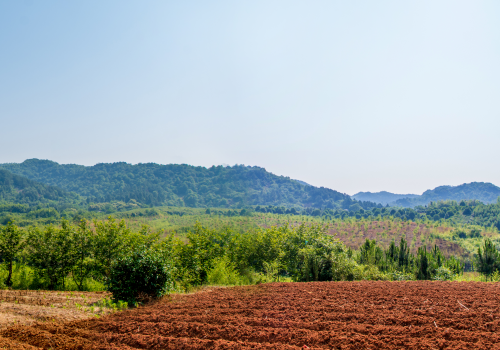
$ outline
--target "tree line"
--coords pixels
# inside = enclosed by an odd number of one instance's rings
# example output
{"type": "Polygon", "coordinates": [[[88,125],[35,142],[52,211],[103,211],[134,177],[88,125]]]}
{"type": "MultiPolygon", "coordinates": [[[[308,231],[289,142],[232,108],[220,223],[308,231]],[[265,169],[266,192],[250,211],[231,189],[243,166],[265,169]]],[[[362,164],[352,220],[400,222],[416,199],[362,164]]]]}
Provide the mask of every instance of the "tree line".
{"type": "Polygon", "coordinates": [[[494,227],[500,230],[500,200],[492,204],[485,204],[477,200],[459,201],[444,201],[432,202],[425,206],[420,206],[413,208],[392,207],[379,205],[363,207],[364,202],[356,202],[348,206],[348,209],[336,208],[338,209],[324,208],[305,208],[295,207],[289,208],[282,206],[256,206],[255,211],[263,213],[267,213],[293,215],[304,215],[325,217],[329,219],[344,219],[348,218],[363,219],[367,219],[371,218],[374,220],[386,218],[400,219],[404,221],[414,220],[441,222],[445,222],[451,225],[464,224],[476,225],[486,227],[494,227]]]}
{"type": "MultiPolygon", "coordinates": [[[[77,225],[64,220],[60,227],[53,226],[21,228],[12,223],[0,228],[0,257],[3,267],[3,285],[14,287],[17,272],[21,266],[31,272],[29,283],[25,288],[38,289],[68,289],[70,284],[81,290],[88,290],[91,283],[98,283],[104,288],[126,289],[117,279],[130,277],[131,271],[137,271],[126,266],[129,262],[145,264],[144,261],[156,261],[155,271],[163,271],[166,276],[163,281],[170,289],[187,290],[193,286],[208,284],[248,284],[271,281],[301,281],[380,280],[448,280],[463,272],[464,264],[455,257],[445,257],[436,245],[429,251],[424,247],[419,248],[416,254],[412,254],[404,237],[398,242],[394,241],[385,249],[377,245],[376,240],[366,240],[358,250],[351,250],[333,236],[327,235],[325,227],[318,225],[292,227],[286,226],[240,232],[230,228],[210,229],[198,224],[182,239],[171,235],[163,237],[160,232],[153,232],[145,226],[137,231],[130,230],[125,223],[110,218],[104,221],[82,221],[77,225]]],[[[475,266],[477,270],[489,277],[500,269],[500,254],[489,240],[479,249],[475,266]]]]}

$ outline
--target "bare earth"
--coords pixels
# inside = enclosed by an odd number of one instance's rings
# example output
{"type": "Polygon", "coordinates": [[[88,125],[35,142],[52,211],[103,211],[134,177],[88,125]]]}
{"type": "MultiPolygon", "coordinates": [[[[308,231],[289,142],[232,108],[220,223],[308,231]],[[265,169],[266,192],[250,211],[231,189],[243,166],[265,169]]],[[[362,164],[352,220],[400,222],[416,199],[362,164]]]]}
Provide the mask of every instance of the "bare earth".
{"type": "Polygon", "coordinates": [[[49,321],[52,322],[60,322],[80,320],[95,316],[96,315],[107,314],[110,310],[95,306],[100,300],[110,295],[106,293],[80,292],[29,291],[10,291],[2,290],[0,293],[0,330],[15,325],[29,325],[39,322],[49,321]]]}
{"type": "Polygon", "coordinates": [[[188,295],[174,295],[142,307],[108,315],[69,322],[45,322],[24,326],[15,326],[0,330],[0,344],[7,349],[222,349],[464,349],[500,349],[500,285],[496,283],[462,282],[362,282],[275,283],[255,286],[227,288],[212,288],[188,295]]]}

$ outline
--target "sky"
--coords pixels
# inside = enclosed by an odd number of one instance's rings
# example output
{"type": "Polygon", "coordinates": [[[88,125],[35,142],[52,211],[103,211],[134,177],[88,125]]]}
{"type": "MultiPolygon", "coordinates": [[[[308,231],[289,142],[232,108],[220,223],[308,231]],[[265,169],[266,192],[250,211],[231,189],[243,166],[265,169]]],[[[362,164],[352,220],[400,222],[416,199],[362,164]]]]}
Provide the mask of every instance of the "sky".
{"type": "Polygon", "coordinates": [[[187,1],[105,1],[1,0],[0,9],[0,163],[19,162],[33,158],[88,165],[106,162],[151,163],[182,163],[202,166],[243,164],[264,167],[267,171],[353,195],[360,191],[383,191],[418,194],[441,185],[457,185],[474,181],[491,182],[500,186],[500,1],[460,0],[420,1],[315,1],[187,1]]]}

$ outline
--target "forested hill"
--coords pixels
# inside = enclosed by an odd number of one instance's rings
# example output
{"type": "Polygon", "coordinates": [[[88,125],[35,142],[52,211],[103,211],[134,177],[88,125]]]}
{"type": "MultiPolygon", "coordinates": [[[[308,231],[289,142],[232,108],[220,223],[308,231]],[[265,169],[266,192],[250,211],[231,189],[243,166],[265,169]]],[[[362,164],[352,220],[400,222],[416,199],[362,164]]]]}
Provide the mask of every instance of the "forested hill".
{"type": "Polygon", "coordinates": [[[460,201],[463,200],[478,200],[486,204],[495,203],[500,195],[500,188],[490,183],[478,182],[471,182],[473,183],[464,184],[457,186],[441,186],[434,189],[425,191],[422,195],[414,198],[400,199],[392,203],[388,204],[405,207],[413,207],[419,205],[427,205],[431,202],[450,200],[460,201]]]}
{"type": "Polygon", "coordinates": [[[42,202],[67,200],[75,197],[76,195],[68,193],[68,192],[57,187],[41,184],[22,176],[14,174],[4,169],[0,169],[0,202],[10,202],[23,204],[28,203],[38,203],[42,202]]]}
{"type": "MultiPolygon", "coordinates": [[[[208,168],[174,164],[162,165],[152,163],[132,165],[122,162],[118,163],[98,164],[94,166],[64,165],[46,160],[31,159],[19,164],[15,163],[0,164],[0,167],[33,180],[74,192],[86,197],[88,203],[109,202],[115,200],[124,201],[135,200],[143,204],[200,207],[241,207],[251,205],[264,205],[327,208],[348,208],[355,203],[349,196],[330,189],[304,185],[287,177],[274,175],[259,167],[249,167],[241,165],[231,167],[215,166],[208,168]]],[[[361,202],[360,205],[365,208],[373,207],[373,203],[361,202]]]]}
{"type": "Polygon", "coordinates": [[[406,198],[412,198],[419,197],[419,195],[411,194],[396,194],[385,191],[376,192],[375,193],[369,192],[359,192],[351,197],[355,199],[361,201],[368,201],[378,203],[385,205],[394,202],[399,199],[406,198]]]}

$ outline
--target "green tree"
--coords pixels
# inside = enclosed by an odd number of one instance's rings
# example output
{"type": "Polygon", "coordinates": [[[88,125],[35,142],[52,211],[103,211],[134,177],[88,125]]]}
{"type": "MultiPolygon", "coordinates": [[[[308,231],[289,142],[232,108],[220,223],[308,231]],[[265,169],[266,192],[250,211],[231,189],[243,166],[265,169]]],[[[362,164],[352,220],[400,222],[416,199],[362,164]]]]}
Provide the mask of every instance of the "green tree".
{"type": "Polygon", "coordinates": [[[171,263],[165,260],[159,251],[143,247],[126,256],[119,258],[112,263],[110,271],[110,276],[107,280],[108,290],[113,294],[113,298],[115,302],[120,300],[125,301],[132,305],[138,302],[143,302],[161,297],[169,290],[173,288],[173,267],[171,263]]]}
{"type": "Polygon", "coordinates": [[[110,216],[107,221],[102,221],[94,222],[95,229],[94,248],[94,255],[97,269],[99,269],[104,276],[109,277],[110,272],[110,268],[113,262],[120,257],[125,256],[130,248],[127,244],[130,232],[123,220],[118,223],[110,216]]]}
{"type": "Polygon", "coordinates": [[[74,264],[72,270],[73,279],[79,290],[83,290],[83,285],[86,278],[91,274],[95,267],[95,260],[93,259],[94,239],[93,233],[89,226],[88,222],[82,219],[77,229],[73,231],[72,243],[74,255],[74,264]]]}
{"type": "Polygon", "coordinates": [[[2,229],[0,229],[0,256],[3,262],[6,266],[8,271],[8,275],[5,281],[5,284],[10,287],[12,284],[12,280],[13,264],[16,258],[22,249],[23,245],[23,232],[15,225],[11,221],[2,229]]]}
{"type": "Polygon", "coordinates": [[[400,243],[399,249],[398,266],[403,269],[409,266],[409,258],[410,252],[406,241],[402,236],[400,243]]]}
{"type": "Polygon", "coordinates": [[[419,247],[418,252],[418,262],[417,279],[420,280],[429,280],[430,278],[429,267],[429,263],[426,248],[424,245],[423,247],[419,247]]]}
{"type": "Polygon", "coordinates": [[[476,259],[476,265],[477,271],[485,275],[486,280],[492,275],[494,271],[499,271],[499,255],[498,251],[490,239],[486,239],[482,250],[480,246],[478,249],[478,253],[476,259]]]}
{"type": "Polygon", "coordinates": [[[75,257],[73,246],[74,227],[64,220],[61,229],[59,229],[51,225],[47,226],[44,230],[34,227],[30,228],[28,232],[28,243],[26,249],[29,264],[34,268],[37,275],[46,281],[48,289],[54,290],[59,287],[64,288],[65,282],[65,278],[72,269],[74,265],[75,257]]]}

